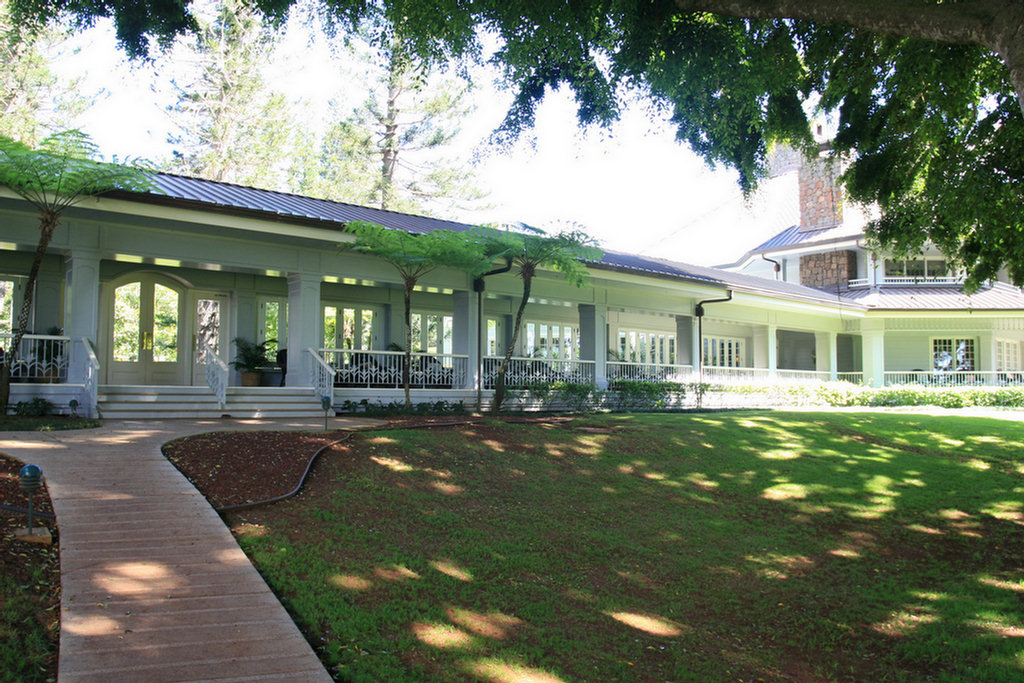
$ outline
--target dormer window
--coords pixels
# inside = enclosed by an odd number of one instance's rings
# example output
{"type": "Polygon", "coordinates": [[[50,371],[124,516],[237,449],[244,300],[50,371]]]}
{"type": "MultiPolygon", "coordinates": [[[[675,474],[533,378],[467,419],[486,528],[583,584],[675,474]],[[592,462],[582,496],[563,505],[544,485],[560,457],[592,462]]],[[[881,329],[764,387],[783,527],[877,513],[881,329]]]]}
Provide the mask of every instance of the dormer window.
{"type": "Polygon", "coordinates": [[[942,257],[929,257],[920,259],[896,260],[885,260],[885,278],[893,278],[933,279],[946,277],[950,274],[948,265],[942,257]]]}

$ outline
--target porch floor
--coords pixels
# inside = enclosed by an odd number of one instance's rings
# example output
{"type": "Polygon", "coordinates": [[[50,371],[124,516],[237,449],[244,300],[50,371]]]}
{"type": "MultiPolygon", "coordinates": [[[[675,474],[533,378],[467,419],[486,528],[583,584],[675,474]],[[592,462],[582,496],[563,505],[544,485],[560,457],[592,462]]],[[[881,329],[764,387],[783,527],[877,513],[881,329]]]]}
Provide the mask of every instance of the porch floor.
{"type": "MultiPolygon", "coordinates": [[[[273,680],[283,683],[330,683],[331,678],[277,599],[245,556],[220,518],[190,483],[161,455],[160,445],[178,436],[220,429],[321,429],[321,421],[220,421],[108,422],[100,429],[46,433],[8,432],[0,436],[0,450],[22,461],[38,464],[43,470],[58,521],[62,572],[61,621],[58,683],[178,683],[216,680],[220,683],[250,683],[273,680]]],[[[377,423],[372,420],[332,418],[331,429],[377,423]]]]}

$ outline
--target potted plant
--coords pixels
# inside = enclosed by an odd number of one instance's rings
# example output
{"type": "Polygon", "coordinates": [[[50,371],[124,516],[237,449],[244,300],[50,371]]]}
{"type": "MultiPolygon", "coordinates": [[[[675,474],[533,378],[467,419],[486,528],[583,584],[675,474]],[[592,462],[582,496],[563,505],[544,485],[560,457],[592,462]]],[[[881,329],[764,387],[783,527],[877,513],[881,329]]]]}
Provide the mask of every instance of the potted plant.
{"type": "Polygon", "coordinates": [[[233,341],[237,349],[237,355],[230,365],[241,372],[242,386],[260,386],[260,369],[270,364],[267,358],[267,345],[277,341],[272,339],[258,344],[250,340],[237,336],[233,341]]]}

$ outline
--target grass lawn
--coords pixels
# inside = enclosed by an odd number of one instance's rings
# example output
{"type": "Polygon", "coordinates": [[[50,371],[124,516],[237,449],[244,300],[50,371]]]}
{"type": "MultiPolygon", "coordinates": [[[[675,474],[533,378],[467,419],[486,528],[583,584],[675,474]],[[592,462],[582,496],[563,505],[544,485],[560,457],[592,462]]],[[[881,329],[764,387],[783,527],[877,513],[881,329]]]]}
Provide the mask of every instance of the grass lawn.
{"type": "Polygon", "coordinates": [[[321,461],[306,493],[287,502],[229,517],[241,542],[340,681],[481,681],[497,683],[801,681],[913,681],[1017,683],[1024,679],[1024,425],[1007,420],[867,413],[743,413],[601,416],[548,425],[485,423],[465,427],[364,433],[321,461]]]}

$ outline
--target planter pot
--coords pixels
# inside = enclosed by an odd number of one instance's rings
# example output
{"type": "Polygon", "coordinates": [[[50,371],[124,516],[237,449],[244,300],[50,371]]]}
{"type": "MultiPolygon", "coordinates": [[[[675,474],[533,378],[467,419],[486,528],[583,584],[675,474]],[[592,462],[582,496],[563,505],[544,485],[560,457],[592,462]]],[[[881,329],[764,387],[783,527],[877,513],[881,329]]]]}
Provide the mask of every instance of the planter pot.
{"type": "Polygon", "coordinates": [[[278,387],[283,385],[283,374],[281,370],[277,369],[265,370],[260,371],[260,380],[259,385],[269,387],[278,387]]]}
{"type": "Polygon", "coordinates": [[[241,374],[241,385],[247,387],[255,387],[260,386],[260,372],[249,372],[243,371],[241,374]]]}

